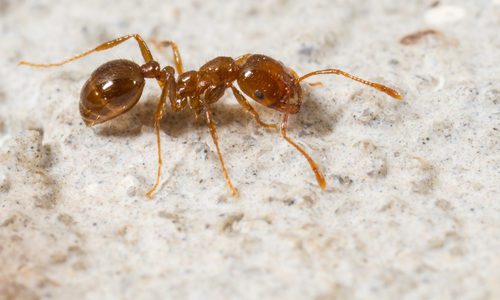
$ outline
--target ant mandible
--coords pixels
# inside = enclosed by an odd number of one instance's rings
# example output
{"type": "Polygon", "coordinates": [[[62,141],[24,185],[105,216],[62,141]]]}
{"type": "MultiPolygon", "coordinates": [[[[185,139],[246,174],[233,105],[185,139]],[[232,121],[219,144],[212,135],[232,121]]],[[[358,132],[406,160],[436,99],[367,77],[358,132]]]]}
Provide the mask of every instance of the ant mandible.
{"type": "Polygon", "coordinates": [[[242,92],[262,105],[283,113],[283,118],[279,126],[281,136],[305,157],[315,175],[318,184],[323,191],[326,186],[325,180],[316,163],[307,152],[287,135],[288,115],[299,113],[302,101],[302,90],[300,82],[309,77],[322,74],[341,75],[379,90],[396,99],[402,98],[398,92],[384,85],[367,81],[337,69],[327,69],[314,71],[301,76],[280,62],[268,56],[257,54],[246,54],[234,59],[230,57],[217,57],[203,65],[198,71],[184,71],[181,56],[176,44],[171,41],[156,42],[157,46],[171,47],[175,62],[175,69],[171,66],[161,67],[153,57],[147,45],[140,35],[134,34],[120,37],[102,44],[95,48],[58,63],[39,64],[22,61],[18,64],[36,67],[49,67],[60,66],[96,52],[112,48],[131,38],[136,40],[145,61],[143,65],[123,59],[109,61],[97,68],[83,86],[80,98],[80,113],[86,125],[91,126],[102,123],[121,115],[131,109],[140,99],[145,83],[145,78],[156,79],[161,90],[161,94],[154,117],[154,125],[156,136],[158,155],[158,168],[155,182],[146,195],[151,198],[158,186],[161,177],[162,163],[160,135],[160,123],[169,100],[172,111],[179,112],[189,106],[197,117],[204,111],[208,128],[214,143],[225,179],[233,196],[238,197],[238,191],[233,185],[227,171],[219,146],[215,123],[212,117],[210,106],[222,97],[226,89],[230,88],[239,104],[253,117],[257,124],[265,128],[278,130],[278,125],[263,122],[258,113],[246,99],[242,92]],[[239,89],[233,84],[236,80],[239,89]]]}

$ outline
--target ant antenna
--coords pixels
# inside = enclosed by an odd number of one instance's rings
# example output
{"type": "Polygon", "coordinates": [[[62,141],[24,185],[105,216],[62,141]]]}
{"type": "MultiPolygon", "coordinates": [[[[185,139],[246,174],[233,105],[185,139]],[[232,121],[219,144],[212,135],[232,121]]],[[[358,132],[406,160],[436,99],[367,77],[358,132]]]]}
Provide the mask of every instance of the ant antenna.
{"type": "Polygon", "coordinates": [[[307,78],[312,76],[324,74],[328,74],[341,75],[364,84],[372,87],[387,94],[392,97],[398,100],[402,100],[402,96],[395,90],[384,85],[368,81],[355,76],[338,69],[323,69],[325,70],[320,70],[309,73],[299,78],[298,81],[299,82],[307,78]]]}

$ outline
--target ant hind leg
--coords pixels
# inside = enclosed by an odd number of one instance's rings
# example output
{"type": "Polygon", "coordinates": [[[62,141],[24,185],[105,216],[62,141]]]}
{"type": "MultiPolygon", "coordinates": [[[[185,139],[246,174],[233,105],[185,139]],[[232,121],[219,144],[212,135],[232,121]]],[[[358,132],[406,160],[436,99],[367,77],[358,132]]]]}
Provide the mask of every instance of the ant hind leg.
{"type": "Polygon", "coordinates": [[[281,135],[284,139],[301,153],[306,159],[310,165],[311,168],[315,175],[318,184],[322,190],[325,190],[326,186],[326,182],[323,174],[321,173],[317,164],[306,151],[291,139],[289,138],[287,134],[288,118],[288,114],[285,114],[281,123],[280,131],[281,135]]]}
{"type": "Polygon", "coordinates": [[[139,34],[133,34],[131,35],[126,35],[104,43],[96,47],[95,48],[74,56],[66,60],[60,62],[54,63],[41,64],[24,61],[19,62],[20,65],[27,65],[33,67],[51,67],[60,66],[79,59],[84,57],[94,52],[102,51],[107,50],[116,46],[122,43],[131,38],[134,38],[137,42],[140,49],[143,57],[146,62],[150,62],[153,58],[151,53],[147,45],[139,34]]]}

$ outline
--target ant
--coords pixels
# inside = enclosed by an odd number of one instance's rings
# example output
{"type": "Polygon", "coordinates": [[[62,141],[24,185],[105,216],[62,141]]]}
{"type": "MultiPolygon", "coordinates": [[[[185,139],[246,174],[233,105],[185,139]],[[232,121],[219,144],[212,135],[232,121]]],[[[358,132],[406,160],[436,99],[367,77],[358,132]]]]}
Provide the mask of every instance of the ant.
{"type": "Polygon", "coordinates": [[[226,89],[230,89],[238,102],[253,118],[259,126],[269,129],[279,130],[282,137],[305,157],[315,175],[319,187],[324,190],[326,186],[326,181],[317,164],[306,151],[287,135],[288,115],[298,113],[301,106],[303,92],[300,83],[305,79],[315,75],[328,74],[341,75],[379,90],[396,99],[402,99],[401,95],[395,90],[381,84],[370,82],[337,69],[329,69],[319,70],[300,76],[293,70],[271,57],[259,54],[246,54],[236,58],[219,56],[206,63],[197,71],[184,71],[181,57],[177,44],[171,41],[154,42],[157,48],[170,47],[175,61],[175,69],[171,66],[161,67],[153,57],[149,48],[140,35],[134,34],[120,37],[102,44],[95,48],[58,63],[39,64],[22,61],[18,64],[34,67],[51,67],[60,66],[96,52],[110,49],[132,38],[136,40],[145,61],[142,65],[123,59],[113,60],[103,64],[92,73],[81,90],[79,109],[84,122],[89,127],[105,122],[127,112],[139,101],[147,78],[156,79],[161,90],[161,94],[154,117],[154,125],[158,154],[158,168],[155,182],[146,195],[151,198],[158,186],[161,177],[162,163],[160,135],[160,123],[169,100],[171,109],[175,112],[181,111],[189,106],[194,112],[197,119],[200,114],[205,113],[208,128],[216,148],[223,174],[232,195],[238,197],[238,191],[233,185],[227,171],[219,146],[216,124],[213,119],[210,106],[222,97],[226,89]],[[261,104],[282,113],[283,118],[279,126],[263,122],[258,113],[247,100],[244,94],[261,104]],[[236,81],[239,89],[234,85],[236,81]]]}

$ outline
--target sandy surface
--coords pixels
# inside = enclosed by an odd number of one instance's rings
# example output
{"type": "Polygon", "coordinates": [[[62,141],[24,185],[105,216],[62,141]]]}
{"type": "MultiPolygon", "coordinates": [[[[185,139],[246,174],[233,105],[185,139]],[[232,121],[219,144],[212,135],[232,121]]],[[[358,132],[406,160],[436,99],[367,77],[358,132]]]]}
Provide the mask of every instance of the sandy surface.
{"type": "MultiPolygon", "coordinates": [[[[0,269],[0,299],[376,299],[500,299],[500,146],[499,121],[500,85],[500,1],[342,1],[240,1],[223,5],[223,1],[130,1],[125,4],[99,1],[22,1],[0,0],[0,269]],[[406,98],[401,102],[347,79],[330,76],[320,78],[324,87],[304,86],[305,96],[301,113],[291,118],[290,135],[300,141],[320,164],[329,184],[325,193],[318,188],[306,161],[274,132],[257,127],[228,93],[215,107],[222,149],[232,178],[242,195],[238,201],[229,196],[209,134],[202,122],[196,123],[190,110],[179,114],[169,112],[162,125],[163,152],[166,164],[160,190],[151,202],[143,196],[153,181],[156,169],[156,153],[152,115],[160,92],[153,82],[149,82],[141,101],[127,114],[96,128],[85,128],[77,111],[80,88],[93,70],[113,57],[142,61],[134,42],[62,67],[42,70],[16,66],[19,59],[50,63],[93,47],[102,42],[129,33],[140,33],[146,38],[177,40],[187,69],[195,69],[216,55],[238,56],[247,52],[270,54],[301,73],[332,66],[397,88],[406,98]]],[[[170,53],[154,53],[162,64],[172,64],[170,53]]],[[[268,110],[259,108],[266,120],[278,121],[279,116],[268,110]]]]}

